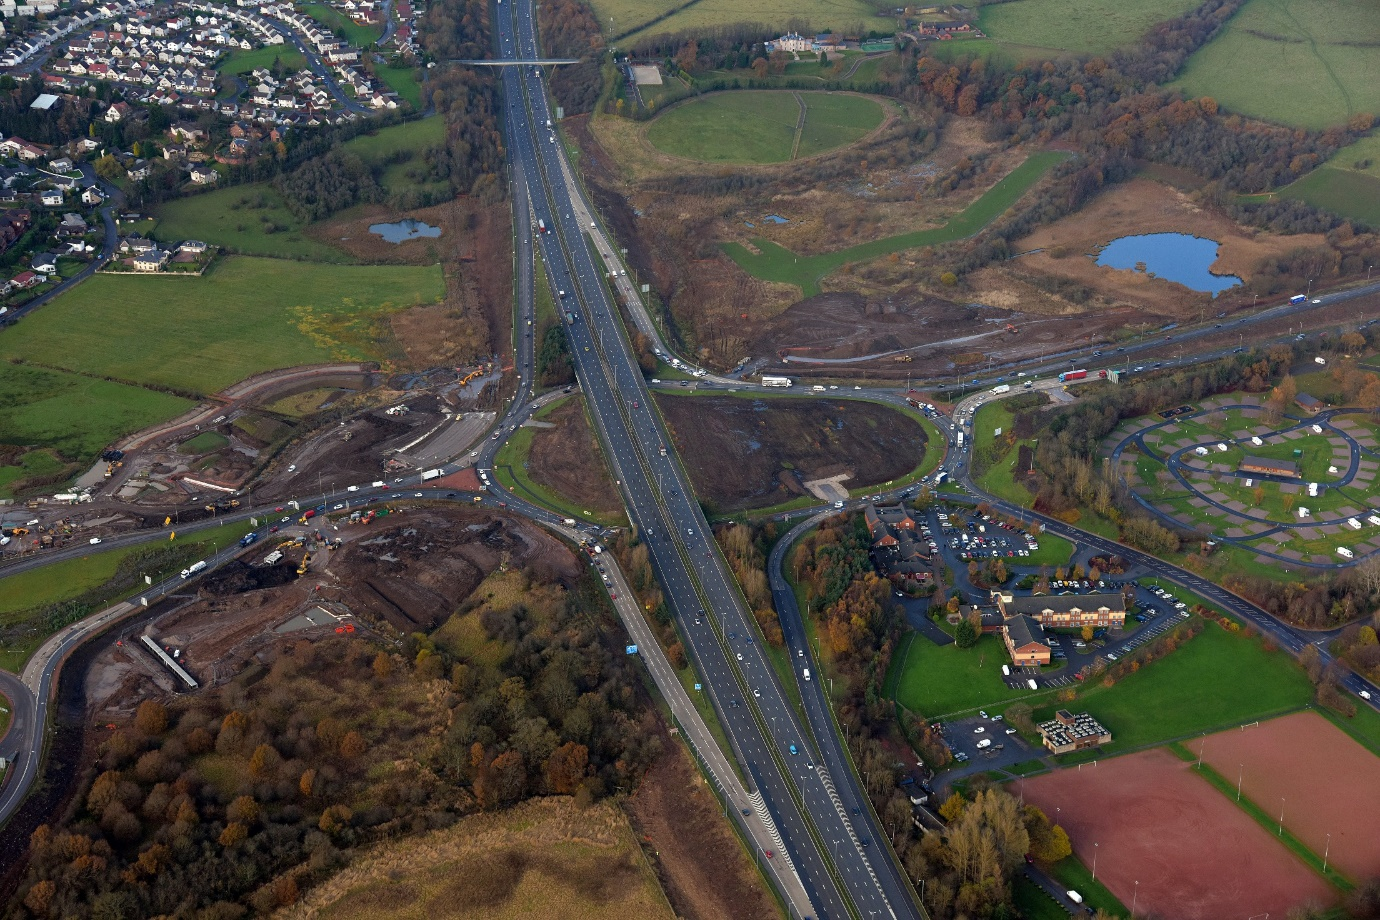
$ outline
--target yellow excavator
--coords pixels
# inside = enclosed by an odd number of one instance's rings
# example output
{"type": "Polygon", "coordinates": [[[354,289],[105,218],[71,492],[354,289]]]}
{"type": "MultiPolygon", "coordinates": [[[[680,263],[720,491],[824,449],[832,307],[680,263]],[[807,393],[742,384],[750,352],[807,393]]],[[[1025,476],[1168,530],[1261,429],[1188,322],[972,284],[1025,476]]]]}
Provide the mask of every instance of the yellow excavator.
{"type": "Polygon", "coordinates": [[[300,576],[305,575],[311,560],[311,554],[307,552],[304,556],[297,570],[297,574],[300,576]]]}

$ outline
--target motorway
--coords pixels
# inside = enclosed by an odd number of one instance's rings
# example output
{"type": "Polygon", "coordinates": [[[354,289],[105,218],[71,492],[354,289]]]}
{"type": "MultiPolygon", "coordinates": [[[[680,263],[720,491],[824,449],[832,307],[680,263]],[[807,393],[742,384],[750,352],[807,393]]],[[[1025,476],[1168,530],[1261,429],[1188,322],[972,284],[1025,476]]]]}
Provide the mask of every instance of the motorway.
{"type": "MultiPolygon", "coordinates": [[[[811,898],[810,906],[792,905],[793,910],[820,916],[917,916],[906,881],[880,847],[869,852],[868,831],[854,827],[844,800],[859,798],[850,773],[834,777],[811,743],[768,664],[752,618],[726,566],[660,422],[603,281],[607,268],[597,266],[579,219],[566,180],[563,149],[548,126],[551,116],[541,71],[526,66],[503,69],[509,152],[517,181],[527,186],[534,216],[552,232],[537,234],[553,290],[566,292],[557,307],[572,314],[566,328],[580,383],[636,530],[646,539],[654,569],[706,688],[751,784],[762,797],[785,847],[772,858],[788,860],[811,898]]],[[[511,4],[497,24],[501,58],[538,58],[531,2],[511,4]]],[[[833,731],[815,732],[823,746],[840,746],[833,731]]]]}

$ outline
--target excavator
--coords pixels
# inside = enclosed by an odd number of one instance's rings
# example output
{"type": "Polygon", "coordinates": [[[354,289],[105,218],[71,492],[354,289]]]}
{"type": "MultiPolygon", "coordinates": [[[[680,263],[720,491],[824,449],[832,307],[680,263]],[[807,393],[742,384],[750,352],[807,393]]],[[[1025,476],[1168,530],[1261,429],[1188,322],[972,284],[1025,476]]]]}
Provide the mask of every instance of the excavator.
{"type": "Polygon", "coordinates": [[[306,574],[309,565],[312,557],[310,553],[306,553],[303,558],[297,569],[297,575],[302,576],[306,574]]]}

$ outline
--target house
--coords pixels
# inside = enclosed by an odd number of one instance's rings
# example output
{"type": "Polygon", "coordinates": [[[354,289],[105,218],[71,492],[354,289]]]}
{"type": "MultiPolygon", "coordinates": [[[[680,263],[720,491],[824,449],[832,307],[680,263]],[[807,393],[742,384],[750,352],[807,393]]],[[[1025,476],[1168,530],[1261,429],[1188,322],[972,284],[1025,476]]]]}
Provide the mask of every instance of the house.
{"type": "Polygon", "coordinates": [[[132,114],[132,108],[127,102],[117,102],[110,106],[106,111],[103,116],[106,121],[110,123],[119,123],[129,119],[132,114]]]}
{"type": "Polygon", "coordinates": [[[1261,458],[1247,456],[1242,459],[1239,466],[1239,472],[1261,475],[1267,475],[1293,479],[1300,479],[1300,471],[1297,464],[1292,461],[1261,458]]]}
{"type": "Polygon", "coordinates": [[[1123,627],[1126,613],[1124,597],[1119,592],[1077,595],[1040,595],[1020,596],[1004,593],[996,593],[997,606],[1003,617],[1029,616],[1044,628],[1123,627]]]}
{"type": "Polygon", "coordinates": [[[1112,739],[1111,733],[1087,713],[1072,714],[1065,710],[1058,710],[1054,719],[1041,723],[1037,727],[1047,748],[1054,754],[1062,754],[1110,743],[1112,739]]]}
{"type": "Polygon", "coordinates": [[[899,503],[892,505],[867,505],[864,509],[865,522],[876,546],[884,539],[889,539],[889,545],[896,545],[897,540],[893,531],[900,530],[915,532],[917,523],[904,505],[899,503]]]}
{"type": "Polygon", "coordinates": [[[81,199],[84,204],[91,205],[98,205],[102,203],[104,199],[99,191],[94,186],[86,189],[82,194],[81,199]]]}
{"type": "Polygon", "coordinates": [[[62,192],[55,189],[45,190],[40,193],[40,201],[44,206],[55,207],[61,206],[64,202],[64,197],[62,192]]]}
{"type": "Polygon", "coordinates": [[[31,263],[31,267],[36,271],[46,275],[54,275],[57,271],[57,257],[51,253],[42,253],[35,256],[31,263]]]}
{"type": "Polygon", "coordinates": [[[136,271],[147,272],[154,272],[161,271],[170,259],[170,253],[155,247],[147,250],[134,257],[132,264],[136,271]]]}
{"type": "Polygon", "coordinates": [[[50,161],[49,165],[50,171],[61,173],[66,173],[72,171],[74,165],[72,159],[65,157],[61,157],[50,161]]]}
{"type": "Polygon", "coordinates": [[[812,50],[813,41],[795,32],[790,32],[766,44],[768,52],[780,50],[786,52],[808,52],[812,50]]]}
{"type": "Polygon", "coordinates": [[[148,162],[142,159],[136,161],[127,171],[127,175],[131,180],[140,181],[148,178],[151,173],[151,168],[148,162]]]}
{"type": "Polygon", "coordinates": [[[130,237],[122,240],[119,247],[120,251],[124,253],[133,253],[140,254],[156,248],[156,244],[152,241],[141,237],[130,237]]]}
{"type": "Polygon", "coordinates": [[[26,289],[38,286],[46,280],[45,277],[39,275],[31,271],[23,272],[11,279],[11,283],[15,288],[22,289],[26,289]]]}
{"type": "Polygon", "coordinates": [[[40,93],[30,105],[31,109],[46,111],[52,110],[60,101],[60,97],[54,94],[48,93],[40,93]]]}
{"type": "Polygon", "coordinates": [[[65,235],[69,236],[86,234],[89,228],[85,220],[79,214],[70,212],[64,214],[58,228],[59,235],[65,235]]]}
{"type": "Polygon", "coordinates": [[[193,167],[190,171],[190,176],[192,181],[197,184],[204,185],[214,184],[218,181],[219,175],[215,170],[207,167],[193,167]]]}
{"type": "Polygon", "coordinates": [[[174,140],[180,140],[190,144],[197,144],[205,141],[207,136],[205,130],[191,123],[179,122],[168,129],[169,136],[174,140]]]}
{"type": "Polygon", "coordinates": [[[15,157],[21,160],[30,162],[42,159],[45,154],[43,148],[30,143],[19,137],[10,137],[0,142],[0,155],[15,157]]]}
{"type": "Polygon", "coordinates": [[[1306,393],[1298,393],[1295,398],[1294,403],[1301,409],[1311,415],[1315,415],[1324,408],[1324,403],[1316,398],[1306,393]]]}
{"type": "Polygon", "coordinates": [[[195,255],[205,253],[209,248],[207,243],[196,240],[185,240],[178,247],[180,252],[195,255]]]}
{"type": "Polygon", "coordinates": [[[1045,638],[1042,626],[1033,617],[1019,615],[1004,619],[1002,626],[1002,636],[1014,664],[1021,666],[1033,666],[1048,665],[1051,660],[1051,647],[1045,638]]]}

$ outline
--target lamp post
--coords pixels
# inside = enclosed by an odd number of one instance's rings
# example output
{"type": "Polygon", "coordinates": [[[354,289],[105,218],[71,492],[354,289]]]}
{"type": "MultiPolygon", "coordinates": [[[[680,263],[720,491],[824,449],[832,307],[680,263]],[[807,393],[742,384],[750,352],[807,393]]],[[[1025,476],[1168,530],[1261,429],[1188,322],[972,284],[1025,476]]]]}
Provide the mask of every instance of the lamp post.
{"type": "Polygon", "coordinates": [[[1096,875],[1096,867],[1097,863],[1098,849],[1099,846],[1095,841],[1094,846],[1095,849],[1094,854],[1094,860],[1092,870],[1092,880],[1095,881],[1096,875]]]}
{"type": "Polygon", "coordinates": [[[1237,802],[1240,802],[1242,782],[1244,772],[1244,765],[1242,762],[1239,766],[1238,788],[1237,793],[1237,802]]]}
{"type": "Polygon", "coordinates": [[[1135,888],[1133,891],[1133,902],[1130,912],[1133,919],[1135,916],[1135,910],[1138,897],[1138,879],[1135,882],[1135,888]]]}
{"type": "Polygon", "coordinates": [[[1279,820],[1279,825],[1278,836],[1282,836],[1282,823],[1284,812],[1285,798],[1281,796],[1281,810],[1279,820]]]}
{"type": "Polygon", "coordinates": [[[1326,874],[1328,860],[1328,856],[1330,849],[1330,834],[1326,834],[1326,840],[1323,867],[1324,874],[1326,874]]]}

